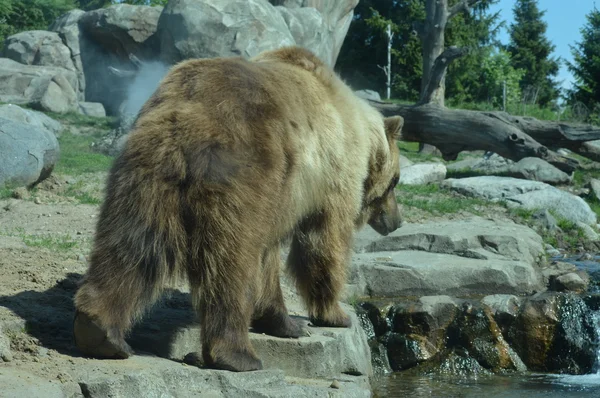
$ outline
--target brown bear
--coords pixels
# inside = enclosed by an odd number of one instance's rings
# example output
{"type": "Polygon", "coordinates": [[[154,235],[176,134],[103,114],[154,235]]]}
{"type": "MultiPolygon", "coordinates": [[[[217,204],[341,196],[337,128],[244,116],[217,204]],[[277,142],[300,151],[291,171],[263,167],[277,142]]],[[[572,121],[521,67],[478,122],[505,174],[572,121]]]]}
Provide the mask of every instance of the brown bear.
{"type": "Polygon", "coordinates": [[[249,60],[238,58],[193,59],[175,65],[142,108],[125,145],[111,169],[99,218],[88,270],[75,297],[74,338],[81,352],[94,357],[127,358],[133,352],[124,340],[128,329],[160,295],[165,284],[181,276],[190,282],[191,296],[201,322],[202,356],[205,366],[236,371],[261,370],[262,364],[250,344],[249,329],[279,337],[298,337],[304,334],[303,328],[288,316],[279,281],[281,242],[292,240],[287,266],[308,309],[309,318],[315,326],[348,327],[351,322],[338,303],[355,229],[367,223],[384,236],[401,225],[394,190],[399,178],[398,149],[396,143],[402,124],[402,117],[386,118],[356,95],[316,55],[302,48],[290,47],[260,54],[249,60]]]}

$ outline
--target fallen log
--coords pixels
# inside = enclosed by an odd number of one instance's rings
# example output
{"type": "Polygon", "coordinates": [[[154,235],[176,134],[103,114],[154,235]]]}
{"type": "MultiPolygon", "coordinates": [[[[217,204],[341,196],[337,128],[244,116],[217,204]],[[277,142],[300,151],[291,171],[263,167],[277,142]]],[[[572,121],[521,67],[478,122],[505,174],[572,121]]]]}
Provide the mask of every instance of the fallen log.
{"type": "Polygon", "coordinates": [[[459,153],[466,150],[482,150],[491,151],[511,160],[516,161],[526,157],[537,157],[545,160],[562,170],[570,173],[579,167],[579,162],[574,159],[562,156],[542,144],[521,129],[519,122],[513,123],[509,114],[498,112],[484,112],[450,109],[431,103],[413,106],[393,104],[377,101],[369,102],[386,116],[399,115],[404,118],[404,124],[402,136],[403,141],[422,142],[433,145],[440,150],[445,160],[455,160],[459,153]]]}

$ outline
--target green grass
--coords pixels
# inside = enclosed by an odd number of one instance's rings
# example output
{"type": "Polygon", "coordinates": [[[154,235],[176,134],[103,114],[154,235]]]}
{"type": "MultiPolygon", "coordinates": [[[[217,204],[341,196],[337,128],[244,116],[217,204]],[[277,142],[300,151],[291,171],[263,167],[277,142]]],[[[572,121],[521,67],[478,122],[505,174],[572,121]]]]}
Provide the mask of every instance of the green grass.
{"type": "Polygon", "coordinates": [[[476,215],[482,214],[476,207],[493,205],[490,202],[480,199],[460,197],[455,195],[451,192],[442,188],[436,184],[428,185],[397,185],[397,201],[404,206],[415,208],[422,210],[435,215],[451,214],[466,211],[476,215]]]}
{"type": "Polygon", "coordinates": [[[5,199],[11,198],[13,190],[9,188],[0,188],[0,200],[5,199]]]}
{"type": "Polygon", "coordinates": [[[90,144],[98,137],[92,136],[74,135],[69,133],[65,133],[58,139],[61,149],[61,153],[59,161],[55,169],[56,173],[72,175],[78,175],[88,173],[100,172],[109,170],[113,160],[111,157],[93,152],[90,148],[90,144]]]}
{"type": "Polygon", "coordinates": [[[22,235],[23,241],[27,246],[32,247],[46,248],[50,250],[59,251],[66,251],[75,247],[78,243],[75,241],[73,241],[69,235],[57,236],[46,235],[42,236],[32,235],[22,235]]]}
{"type": "Polygon", "coordinates": [[[48,116],[65,124],[70,125],[81,127],[93,127],[106,130],[109,130],[115,126],[115,117],[96,117],[88,116],[77,113],[63,113],[65,114],[50,112],[43,112],[48,116]]]}

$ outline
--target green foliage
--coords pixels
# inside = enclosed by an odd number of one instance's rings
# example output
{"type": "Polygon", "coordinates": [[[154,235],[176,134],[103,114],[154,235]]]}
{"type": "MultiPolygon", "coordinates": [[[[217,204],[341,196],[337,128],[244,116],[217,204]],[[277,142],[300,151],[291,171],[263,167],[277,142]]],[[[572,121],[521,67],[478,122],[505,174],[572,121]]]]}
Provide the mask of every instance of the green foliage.
{"type": "Polygon", "coordinates": [[[573,105],[579,103],[585,106],[587,113],[585,120],[596,124],[600,124],[600,10],[594,9],[587,16],[587,23],[581,29],[582,41],[577,43],[570,48],[575,62],[566,64],[575,77],[574,88],[568,93],[569,97],[569,102],[573,105]]]}
{"type": "Polygon", "coordinates": [[[72,239],[69,235],[56,236],[50,235],[37,236],[39,235],[23,235],[22,238],[24,243],[28,246],[33,247],[46,248],[51,250],[60,251],[66,251],[75,247],[78,243],[72,239]]]}
{"type": "Polygon", "coordinates": [[[480,207],[490,206],[489,202],[483,200],[458,196],[453,194],[449,191],[441,188],[436,184],[430,184],[428,185],[399,185],[396,187],[397,195],[397,201],[404,206],[416,208],[435,215],[444,215],[457,213],[463,211],[467,211],[473,214],[481,215],[480,207]]]}
{"type": "Polygon", "coordinates": [[[56,173],[72,175],[78,175],[84,173],[91,173],[105,171],[109,171],[113,158],[101,154],[92,152],[89,145],[94,141],[94,137],[63,133],[58,140],[61,148],[61,153],[59,161],[55,169],[56,173]]]}
{"type": "Polygon", "coordinates": [[[543,106],[547,105],[556,100],[559,95],[556,81],[552,80],[558,73],[560,60],[550,57],[555,48],[546,37],[547,24],[542,19],[545,12],[538,9],[538,0],[517,0],[514,9],[515,21],[509,28],[510,42],[506,49],[511,55],[513,68],[524,70],[525,73],[520,83],[526,102],[534,104],[538,103],[543,106]]]}
{"type": "Polygon", "coordinates": [[[31,30],[45,30],[58,17],[70,10],[77,8],[77,4],[75,0],[0,0],[0,43],[3,43],[6,37],[19,32],[31,30]]]}

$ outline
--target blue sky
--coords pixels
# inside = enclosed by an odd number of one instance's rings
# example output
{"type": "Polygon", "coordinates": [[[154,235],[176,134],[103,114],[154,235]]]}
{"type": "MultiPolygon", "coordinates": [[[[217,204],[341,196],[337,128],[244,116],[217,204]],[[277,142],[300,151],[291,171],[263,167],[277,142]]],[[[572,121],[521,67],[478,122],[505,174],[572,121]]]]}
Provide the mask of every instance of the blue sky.
{"type": "MultiPolygon", "coordinates": [[[[556,46],[555,51],[553,55],[572,61],[572,58],[569,46],[581,40],[580,28],[587,22],[585,16],[594,8],[594,0],[539,0],[538,5],[541,10],[547,10],[543,20],[548,23],[547,35],[548,39],[556,46]]],[[[513,21],[513,14],[512,10],[516,1],[514,0],[500,0],[499,3],[491,8],[491,12],[501,11],[501,19],[507,21],[506,28],[501,31],[498,37],[505,45],[510,40],[506,29],[513,21]]],[[[573,76],[569,72],[563,63],[558,76],[558,80],[563,81],[562,85],[568,88],[573,80],[573,76]]],[[[600,9],[600,0],[597,0],[596,6],[600,9]]]]}

